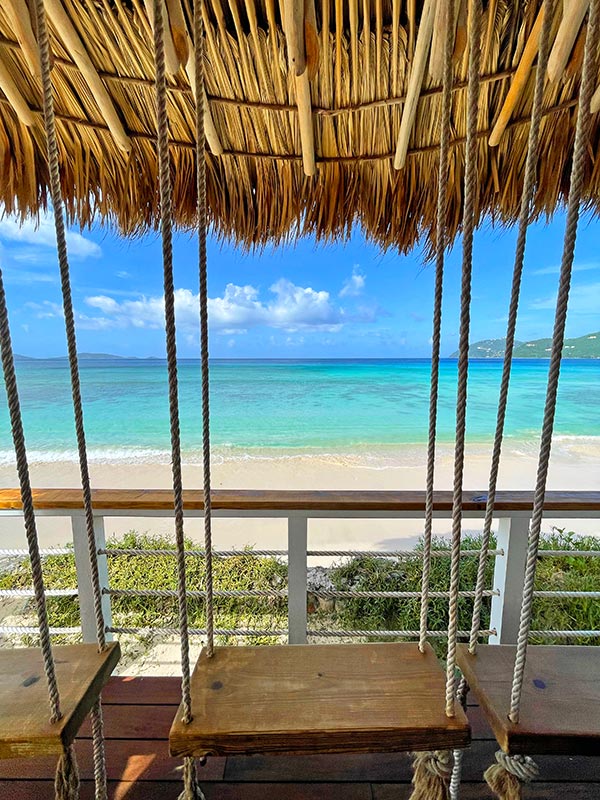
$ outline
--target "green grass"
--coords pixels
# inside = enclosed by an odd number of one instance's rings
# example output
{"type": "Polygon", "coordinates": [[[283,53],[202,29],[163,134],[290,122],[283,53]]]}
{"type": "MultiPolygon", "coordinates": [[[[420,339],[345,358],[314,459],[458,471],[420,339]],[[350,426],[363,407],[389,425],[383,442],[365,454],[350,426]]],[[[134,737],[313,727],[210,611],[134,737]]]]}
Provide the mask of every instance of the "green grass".
{"type": "MultiPolygon", "coordinates": [[[[332,568],[331,576],[335,589],[418,591],[421,583],[421,558],[414,556],[407,559],[360,557],[340,563],[332,568]]],[[[317,614],[309,626],[316,628],[315,622],[348,629],[419,629],[419,599],[358,599],[338,601],[332,614],[317,614]]],[[[214,560],[214,586],[220,590],[279,589],[287,586],[287,563],[274,558],[253,556],[243,550],[233,558],[214,560]]],[[[176,589],[175,559],[171,556],[117,556],[109,559],[110,586],[114,589],[176,589]]],[[[216,598],[216,625],[221,628],[287,628],[286,598],[216,598]]],[[[541,590],[600,590],[600,559],[575,556],[540,558],[535,587],[541,590]]],[[[592,599],[540,599],[535,600],[532,629],[600,629],[600,601],[592,599]]],[[[112,597],[113,624],[117,627],[177,627],[177,604],[175,598],[112,597]]],[[[44,576],[47,588],[69,588],[77,585],[74,557],[69,554],[44,558],[44,576]]],[[[555,550],[598,550],[598,539],[557,530],[542,539],[541,548],[555,550]]],[[[80,625],[77,597],[48,598],[49,622],[54,626],[67,627],[80,625]]],[[[172,541],[166,537],[133,531],[118,539],[109,540],[108,546],[138,549],[173,548],[172,541]]],[[[24,588],[32,585],[29,562],[25,561],[10,571],[0,574],[0,588],[24,588]]],[[[448,590],[450,558],[436,558],[432,561],[431,590],[448,590]]],[[[188,589],[204,589],[205,566],[202,558],[186,557],[188,589]]],[[[444,629],[447,625],[447,599],[431,599],[429,610],[429,628],[444,629]]],[[[476,556],[461,559],[460,589],[474,589],[477,566],[476,556]]],[[[188,604],[190,627],[204,627],[204,603],[202,599],[190,599],[188,604]]],[[[468,630],[470,626],[472,599],[461,598],[459,602],[459,628],[468,630]]],[[[485,598],[481,628],[489,627],[490,598],[485,598]]],[[[478,537],[464,537],[463,549],[478,549],[480,541],[478,537]]],[[[492,587],[493,561],[490,557],[486,575],[486,587],[492,587]]],[[[435,540],[435,549],[448,549],[448,541],[435,540]]],[[[272,637],[263,637],[259,642],[270,643],[272,637]]],[[[436,647],[441,653],[444,644],[441,640],[436,647]]],[[[581,640],[594,645],[598,640],[581,640]]],[[[194,544],[187,540],[186,548],[194,544]]],[[[31,603],[28,612],[34,613],[31,603]]]]}

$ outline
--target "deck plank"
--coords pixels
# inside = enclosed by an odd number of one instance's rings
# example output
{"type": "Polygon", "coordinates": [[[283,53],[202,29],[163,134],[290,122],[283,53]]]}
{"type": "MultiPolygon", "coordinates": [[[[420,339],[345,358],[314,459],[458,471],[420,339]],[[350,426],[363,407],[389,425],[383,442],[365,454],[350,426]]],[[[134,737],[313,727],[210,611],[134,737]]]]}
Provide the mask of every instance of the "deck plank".
{"type": "MultiPolygon", "coordinates": [[[[224,759],[210,758],[199,774],[207,800],[282,800],[391,800],[407,800],[410,796],[410,761],[407,755],[399,753],[231,757],[224,759]]],[[[175,678],[132,678],[112,677],[106,687],[103,697],[110,798],[116,800],[161,800],[177,796],[181,779],[181,760],[168,757],[165,723],[175,711],[179,698],[179,680],[175,678]],[[144,735],[138,739],[133,734],[141,728],[144,735]],[[138,705],[130,704],[134,696],[138,705]]],[[[536,758],[540,768],[540,780],[525,788],[523,800],[598,800],[600,789],[598,759],[587,757],[540,756],[536,758]]],[[[52,757],[0,761],[0,799],[5,800],[54,800],[53,778],[57,759],[52,757]]],[[[493,761],[497,746],[479,707],[470,707],[468,711],[474,734],[472,745],[464,754],[461,800],[492,800],[492,795],[482,781],[483,772],[493,761]]],[[[91,741],[84,738],[76,743],[82,778],[81,800],[94,800],[91,741]]]]}

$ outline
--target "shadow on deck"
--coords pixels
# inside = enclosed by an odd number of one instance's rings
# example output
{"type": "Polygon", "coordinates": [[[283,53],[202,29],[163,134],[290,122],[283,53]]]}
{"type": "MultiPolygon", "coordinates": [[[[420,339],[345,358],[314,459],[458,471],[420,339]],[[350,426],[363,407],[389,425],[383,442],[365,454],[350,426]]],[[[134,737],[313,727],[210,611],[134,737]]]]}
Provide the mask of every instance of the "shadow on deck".
{"type": "MultiPolygon", "coordinates": [[[[199,776],[207,800],[282,800],[406,800],[410,794],[411,767],[406,754],[279,757],[248,756],[209,760],[205,768],[199,768],[199,776]]],[[[103,694],[109,793],[114,800],[176,800],[181,788],[180,760],[168,757],[167,735],[179,701],[180,686],[177,678],[134,678],[116,677],[111,679],[103,694]]],[[[525,789],[524,797],[539,800],[597,800],[600,796],[600,772],[597,759],[587,757],[539,757],[540,779],[525,789]]],[[[54,800],[53,778],[56,762],[54,758],[0,760],[0,799],[5,800],[54,800]]],[[[481,778],[484,771],[493,761],[496,744],[479,708],[474,705],[468,709],[473,732],[473,744],[464,756],[462,796],[466,800],[493,797],[481,778]]],[[[81,731],[77,752],[82,782],[80,800],[92,800],[94,793],[90,722],[81,731]]]]}

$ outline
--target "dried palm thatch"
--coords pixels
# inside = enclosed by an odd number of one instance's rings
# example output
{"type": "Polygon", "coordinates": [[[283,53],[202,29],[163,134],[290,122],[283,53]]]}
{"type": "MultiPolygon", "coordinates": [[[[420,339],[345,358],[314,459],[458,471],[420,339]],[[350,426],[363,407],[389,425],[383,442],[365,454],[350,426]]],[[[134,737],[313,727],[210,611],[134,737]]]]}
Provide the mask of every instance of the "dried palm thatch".
{"type": "MultiPolygon", "coordinates": [[[[382,246],[406,250],[422,239],[430,242],[434,230],[441,93],[440,76],[445,2],[457,2],[457,20],[447,221],[450,238],[458,232],[461,216],[467,64],[464,50],[467,0],[214,0],[205,0],[206,92],[209,100],[208,199],[214,231],[248,246],[277,242],[306,233],[322,239],[347,237],[355,224],[382,246]],[[406,99],[410,75],[421,70],[424,77],[412,81],[416,94],[406,99]],[[433,14],[432,32],[428,36],[424,19],[433,14]],[[406,109],[415,108],[414,123],[406,109]]],[[[70,218],[85,226],[97,218],[114,221],[126,235],[155,227],[158,209],[151,20],[144,0],[46,0],[50,21],[64,197],[70,218]]],[[[477,216],[510,223],[518,214],[526,150],[541,0],[487,0],[483,5],[477,216]],[[491,132],[499,144],[490,146],[491,132]]],[[[8,213],[36,214],[47,202],[47,177],[33,26],[27,0],[3,0],[0,11],[0,201],[8,213]]],[[[550,214],[566,199],[588,0],[554,3],[552,81],[546,81],[535,214],[550,214]]],[[[193,226],[195,213],[194,102],[186,60],[190,54],[191,6],[189,0],[165,0],[171,34],[167,52],[174,211],[179,227],[193,226]]],[[[599,119],[595,115],[587,171],[586,199],[597,210],[600,198],[599,119]]]]}

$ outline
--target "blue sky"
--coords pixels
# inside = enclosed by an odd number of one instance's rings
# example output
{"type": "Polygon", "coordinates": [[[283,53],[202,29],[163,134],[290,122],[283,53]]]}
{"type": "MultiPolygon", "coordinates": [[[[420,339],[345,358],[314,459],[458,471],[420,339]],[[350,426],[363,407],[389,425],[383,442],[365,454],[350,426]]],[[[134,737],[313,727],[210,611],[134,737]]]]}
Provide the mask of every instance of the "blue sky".
{"type": "MultiPolygon", "coordinates": [[[[226,358],[271,357],[276,358],[429,357],[434,266],[424,265],[419,248],[407,256],[381,252],[358,233],[345,245],[316,245],[312,239],[250,255],[229,244],[209,241],[209,285],[212,357],[226,358]]],[[[162,330],[162,266],[158,235],[129,240],[97,225],[92,230],[68,232],[79,350],[143,356],[164,356],[164,334],[162,330]]],[[[31,356],[50,357],[66,353],[52,220],[46,215],[37,227],[32,221],[21,226],[9,218],[0,219],[0,261],[6,283],[15,352],[31,356]]],[[[483,225],[475,239],[471,341],[504,336],[516,231],[483,225]]],[[[550,224],[534,224],[529,233],[518,339],[529,339],[550,336],[565,218],[559,213],[550,224]]],[[[578,336],[600,329],[600,222],[583,216],[579,234],[567,335],[578,336]]],[[[180,356],[193,357],[198,355],[196,239],[187,233],[175,236],[175,277],[180,356]]],[[[457,345],[461,249],[459,240],[447,257],[442,354],[448,356],[457,345]]]]}

